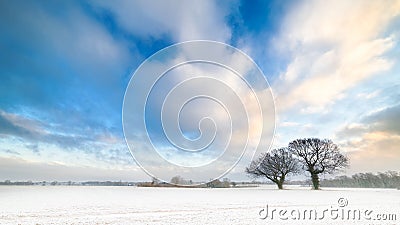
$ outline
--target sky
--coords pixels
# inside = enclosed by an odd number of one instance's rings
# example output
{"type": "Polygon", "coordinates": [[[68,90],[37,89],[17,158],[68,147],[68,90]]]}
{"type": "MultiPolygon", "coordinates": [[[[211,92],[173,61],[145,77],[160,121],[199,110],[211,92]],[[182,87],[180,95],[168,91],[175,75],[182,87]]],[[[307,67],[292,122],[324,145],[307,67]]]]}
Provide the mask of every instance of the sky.
{"type": "MultiPolygon", "coordinates": [[[[200,40],[218,41],[233,46],[251,57],[268,80],[275,104],[275,129],[271,148],[285,147],[291,140],[308,137],[329,138],[350,158],[350,167],[341,173],[348,175],[359,172],[399,171],[400,153],[400,1],[359,0],[317,1],[126,1],[0,1],[0,180],[133,180],[150,180],[149,176],[136,164],[125,141],[122,122],[122,110],[125,92],[133,74],[146,59],[165,47],[185,41],[200,40]]],[[[245,163],[240,164],[225,176],[235,180],[249,179],[244,172],[245,163]]],[[[155,171],[166,169],[154,164],[155,171]]]]}

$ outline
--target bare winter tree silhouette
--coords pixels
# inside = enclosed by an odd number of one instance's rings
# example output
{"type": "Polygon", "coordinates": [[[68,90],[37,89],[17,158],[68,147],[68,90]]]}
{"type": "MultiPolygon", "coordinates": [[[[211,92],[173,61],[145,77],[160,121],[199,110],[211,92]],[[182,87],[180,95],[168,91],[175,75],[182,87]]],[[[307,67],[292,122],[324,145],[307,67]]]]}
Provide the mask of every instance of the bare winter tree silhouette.
{"type": "Polygon", "coordinates": [[[287,175],[291,173],[297,173],[299,168],[298,160],[294,158],[292,154],[288,148],[273,149],[270,153],[264,153],[257,159],[251,162],[250,166],[246,168],[246,173],[247,173],[254,177],[265,177],[273,182],[277,185],[279,189],[283,189],[283,184],[287,175]]]}
{"type": "Polygon", "coordinates": [[[288,147],[290,152],[297,156],[302,164],[304,169],[310,173],[313,185],[313,189],[319,189],[319,174],[329,173],[333,173],[339,170],[348,166],[348,158],[340,152],[339,147],[330,140],[326,139],[321,140],[317,138],[308,138],[304,139],[298,139],[290,142],[288,147]]]}

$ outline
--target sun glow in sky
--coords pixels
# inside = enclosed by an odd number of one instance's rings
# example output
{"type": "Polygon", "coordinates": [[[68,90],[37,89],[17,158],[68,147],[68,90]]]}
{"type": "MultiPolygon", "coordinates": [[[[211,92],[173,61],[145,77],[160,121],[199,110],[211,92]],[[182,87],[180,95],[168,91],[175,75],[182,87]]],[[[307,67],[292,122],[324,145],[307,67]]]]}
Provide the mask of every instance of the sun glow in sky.
{"type": "MultiPolygon", "coordinates": [[[[148,176],[136,165],[125,143],[122,127],[122,105],[125,90],[133,73],[145,59],[165,47],[179,42],[199,39],[223,42],[242,50],[256,62],[268,80],[275,98],[276,116],[276,128],[273,148],[285,146],[293,139],[307,137],[331,138],[350,157],[350,166],[345,173],[399,170],[400,154],[400,1],[360,0],[316,1],[120,1],[0,1],[0,180],[149,180],[148,176]]],[[[239,165],[226,176],[240,180],[247,179],[243,165],[239,165]]]]}

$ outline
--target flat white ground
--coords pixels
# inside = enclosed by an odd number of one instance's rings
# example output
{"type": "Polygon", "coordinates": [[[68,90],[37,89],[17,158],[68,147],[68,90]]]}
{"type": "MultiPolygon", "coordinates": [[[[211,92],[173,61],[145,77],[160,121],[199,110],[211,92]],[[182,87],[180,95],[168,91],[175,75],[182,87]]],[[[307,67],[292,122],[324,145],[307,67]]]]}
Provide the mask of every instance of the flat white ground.
{"type": "Polygon", "coordinates": [[[301,187],[287,186],[285,190],[276,190],[274,186],[266,186],[254,188],[207,189],[201,188],[149,188],[127,187],[95,187],[69,186],[0,186],[0,224],[400,224],[400,190],[390,189],[342,189],[326,188],[316,191],[301,187]],[[361,213],[361,218],[351,216],[346,218],[348,211],[361,213]],[[312,211],[312,219],[308,218],[312,211]],[[367,210],[367,216],[363,214],[367,210]]]}

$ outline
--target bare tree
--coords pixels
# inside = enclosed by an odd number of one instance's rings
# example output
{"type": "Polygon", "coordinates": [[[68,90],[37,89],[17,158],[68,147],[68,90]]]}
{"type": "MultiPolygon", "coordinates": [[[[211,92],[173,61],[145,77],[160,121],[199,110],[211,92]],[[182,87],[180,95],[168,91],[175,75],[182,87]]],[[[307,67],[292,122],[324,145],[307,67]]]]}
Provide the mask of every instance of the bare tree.
{"type": "Polygon", "coordinates": [[[264,153],[257,159],[251,162],[250,166],[246,168],[246,173],[247,173],[254,177],[265,177],[276,184],[279,189],[283,189],[283,184],[287,175],[291,173],[297,173],[299,168],[297,159],[294,158],[288,148],[273,149],[270,153],[264,153]]]}
{"type": "Polygon", "coordinates": [[[326,139],[322,140],[317,138],[307,138],[305,139],[298,139],[293,141],[289,143],[289,149],[294,155],[298,156],[303,165],[303,168],[310,173],[314,189],[319,189],[319,174],[330,173],[330,174],[348,166],[348,158],[340,153],[339,147],[330,140],[326,139]]]}
{"type": "Polygon", "coordinates": [[[152,177],[152,180],[151,185],[153,186],[157,186],[160,182],[156,177],[152,177]]]}
{"type": "Polygon", "coordinates": [[[186,180],[182,177],[178,175],[177,175],[173,177],[172,177],[170,181],[170,184],[179,185],[186,185],[190,184],[190,181],[186,180]]]}

